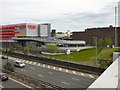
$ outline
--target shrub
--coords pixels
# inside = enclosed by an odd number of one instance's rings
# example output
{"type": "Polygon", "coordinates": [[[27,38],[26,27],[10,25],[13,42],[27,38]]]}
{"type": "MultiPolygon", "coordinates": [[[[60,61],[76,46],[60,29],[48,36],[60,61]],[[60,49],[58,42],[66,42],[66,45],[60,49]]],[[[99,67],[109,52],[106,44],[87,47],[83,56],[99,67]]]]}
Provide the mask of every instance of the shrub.
{"type": "Polygon", "coordinates": [[[4,66],[3,68],[12,72],[14,72],[14,68],[12,64],[9,62],[7,62],[4,66]]]}

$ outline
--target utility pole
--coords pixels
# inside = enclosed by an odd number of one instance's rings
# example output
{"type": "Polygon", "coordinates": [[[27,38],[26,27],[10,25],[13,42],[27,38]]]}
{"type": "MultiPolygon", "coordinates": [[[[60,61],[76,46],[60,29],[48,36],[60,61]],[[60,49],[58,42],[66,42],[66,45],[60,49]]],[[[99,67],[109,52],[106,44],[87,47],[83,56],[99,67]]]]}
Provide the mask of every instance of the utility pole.
{"type": "Polygon", "coordinates": [[[97,37],[92,37],[95,39],[96,43],[96,57],[95,64],[97,64],[97,60],[98,50],[98,46],[97,48],[98,44],[98,40],[97,37]]]}
{"type": "Polygon", "coordinates": [[[115,47],[117,47],[118,46],[117,41],[118,41],[117,38],[118,40],[117,36],[118,38],[117,33],[117,26],[116,28],[117,21],[116,23],[117,19],[116,21],[117,17],[117,7],[115,7],[115,47]]]}

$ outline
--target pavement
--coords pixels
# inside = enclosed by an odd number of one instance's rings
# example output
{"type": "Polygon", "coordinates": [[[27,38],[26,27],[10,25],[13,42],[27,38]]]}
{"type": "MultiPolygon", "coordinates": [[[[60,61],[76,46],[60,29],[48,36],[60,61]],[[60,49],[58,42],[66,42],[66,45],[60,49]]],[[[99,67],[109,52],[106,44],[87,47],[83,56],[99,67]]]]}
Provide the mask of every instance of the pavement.
{"type": "Polygon", "coordinates": [[[33,90],[29,88],[31,88],[31,87],[20,82],[9,77],[9,79],[5,81],[1,82],[0,89],[5,90],[7,89],[8,90],[12,89],[10,90],[14,89],[13,88],[17,90],[17,89],[28,90],[33,90]]]}
{"type": "MultiPolygon", "coordinates": [[[[19,60],[25,62],[26,64],[25,68],[15,68],[15,72],[17,72],[23,74],[24,74],[33,78],[34,78],[45,81],[46,82],[48,82],[55,85],[65,88],[87,88],[94,82],[97,77],[93,75],[81,72],[79,72],[75,71],[62,68],[49,65],[44,64],[31,61],[29,61],[17,58],[11,57],[9,57],[9,62],[13,62],[12,63],[16,60],[19,60]]],[[[3,60],[3,64],[4,63],[7,61],[3,60]]]]}

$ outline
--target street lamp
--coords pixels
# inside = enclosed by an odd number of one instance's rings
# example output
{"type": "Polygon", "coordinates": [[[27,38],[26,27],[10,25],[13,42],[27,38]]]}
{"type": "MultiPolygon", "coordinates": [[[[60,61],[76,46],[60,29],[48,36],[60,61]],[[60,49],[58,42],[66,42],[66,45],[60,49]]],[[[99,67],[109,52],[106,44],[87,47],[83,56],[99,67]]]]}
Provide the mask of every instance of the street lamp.
{"type": "Polygon", "coordinates": [[[116,19],[117,15],[117,7],[115,7],[115,47],[119,46],[117,44],[118,35],[117,37],[117,28],[116,26],[117,22],[116,21],[117,17],[116,19]]]}
{"type": "Polygon", "coordinates": [[[98,41],[97,43],[98,39],[97,37],[92,37],[95,39],[96,43],[96,57],[95,64],[97,64],[97,50],[98,52],[97,48],[98,49],[97,45],[98,47],[98,41]]]}

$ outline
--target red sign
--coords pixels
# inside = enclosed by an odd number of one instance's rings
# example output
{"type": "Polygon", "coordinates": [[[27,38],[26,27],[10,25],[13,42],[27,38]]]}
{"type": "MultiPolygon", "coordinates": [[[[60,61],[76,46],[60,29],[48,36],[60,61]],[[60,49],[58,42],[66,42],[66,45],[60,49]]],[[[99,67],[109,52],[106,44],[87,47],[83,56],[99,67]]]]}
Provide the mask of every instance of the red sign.
{"type": "Polygon", "coordinates": [[[19,29],[25,29],[26,27],[26,25],[19,25],[19,29]]]}
{"type": "Polygon", "coordinates": [[[36,29],[36,26],[34,25],[28,25],[28,28],[31,29],[36,29]]]}
{"type": "Polygon", "coordinates": [[[18,26],[0,26],[0,29],[9,29],[16,30],[18,26]]]}

